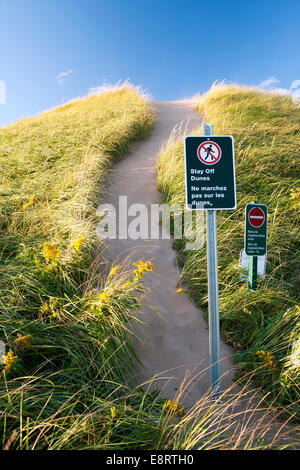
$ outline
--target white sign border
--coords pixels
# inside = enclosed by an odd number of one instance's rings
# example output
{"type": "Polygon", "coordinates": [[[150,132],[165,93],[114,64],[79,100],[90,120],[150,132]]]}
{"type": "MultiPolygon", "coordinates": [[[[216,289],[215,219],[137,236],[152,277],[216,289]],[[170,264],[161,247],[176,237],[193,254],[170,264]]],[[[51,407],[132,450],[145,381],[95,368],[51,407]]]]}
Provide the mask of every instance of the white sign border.
{"type": "Polygon", "coordinates": [[[244,249],[247,256],[263,256],[267,255],[268,247],[268,206],[265,204],[263,204],[251,202],[249,203],[247,203],[245,207],[245,223],[244,228],[245,226],[244,233],[244,249]],[[264,255],[248,255],[246,252],[246,237],[247,217],[247,207],[248,205],[259,206],[264,206],[266,209],[265,224],[266,222],[266,251],[264,255]]]}
{"type": "Polygon", "coordinates": [[[187,210],[211,210],[215,211],[222,210],[233,210],[237,209],[236,185],[235,165],[234,144],[234,137],[230,135],[214,135],[210,136],[196,135],[188,135],[184,137],[184,152],[185,174],[185,206],[187,210]],[[186,139],[191,137],[194,138],[196,137],[207,138],[208,141],[210,138],[221,137],[227,137],[231,138],[232,144],[233,167],[234,185],[234,198],[235,204],[233,207],[227,208],[208,208],[204,207],[192,208],[189,207],[187,201],[187,166],[186,143],[186,139]]]}

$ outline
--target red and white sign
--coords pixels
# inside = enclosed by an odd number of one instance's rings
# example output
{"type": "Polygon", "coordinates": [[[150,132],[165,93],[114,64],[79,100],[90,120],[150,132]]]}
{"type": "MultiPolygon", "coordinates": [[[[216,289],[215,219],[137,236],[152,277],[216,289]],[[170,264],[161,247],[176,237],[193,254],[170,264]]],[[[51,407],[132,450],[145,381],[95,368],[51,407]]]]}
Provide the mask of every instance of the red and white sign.
{"type": "Polygon", "coordinates": [[[207,165],[213,165],[217,163],[221,158],[222,153],[221,150],[220,146],[214,142],[210,141],[205,141],[198,147],[197,152],[198,157],[201,162],[207,165]]]}
{"type": "Polygon", "coordinates": [[[258,228],[262,226],[264,224],[265,220],[265,216],[264,212],[261,208],[257,207],[253,207],[249,212],[248,217],[250,224],[254,227],[258,228]]]}

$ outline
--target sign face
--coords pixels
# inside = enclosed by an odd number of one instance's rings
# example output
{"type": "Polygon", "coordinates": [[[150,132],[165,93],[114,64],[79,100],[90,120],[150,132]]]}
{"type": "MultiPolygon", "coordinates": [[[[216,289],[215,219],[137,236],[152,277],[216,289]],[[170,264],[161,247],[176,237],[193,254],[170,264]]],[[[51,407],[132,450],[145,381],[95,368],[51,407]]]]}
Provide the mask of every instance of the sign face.
{"type": "Polygon", "coordinates": [[[220,147],[215,143],[210,141],[206,141],[199,145],[197,152],[199,158],[201,162],[207,165],[212,165],[216,163],[220,160],[222,153],[220,147]]]}
{"type": "Polygon", "coordinates": [[[266,254],[267,250],[267,206],[263,204],[251,203],[246,205],[245,230],[245,251],[246,255],[251,256],[262,256],[266,254]]]}
{"type": "Polygon", "coordinates": [[[186,192],[186,205],[189,210],[198,210],[236,209],[235,171],[233,141],[233,136],[213,136],[209,137],[201,136],[187,136],[185,139],[185,170],[186,192]]]}
{"type": "Polygon", "coordinates": [[[252,227],[260,227],[264,224],[265,220],[265,218],[264,211],[259,207],[254,207],[249,211],[248,216],[248,220],[252,227]]]}

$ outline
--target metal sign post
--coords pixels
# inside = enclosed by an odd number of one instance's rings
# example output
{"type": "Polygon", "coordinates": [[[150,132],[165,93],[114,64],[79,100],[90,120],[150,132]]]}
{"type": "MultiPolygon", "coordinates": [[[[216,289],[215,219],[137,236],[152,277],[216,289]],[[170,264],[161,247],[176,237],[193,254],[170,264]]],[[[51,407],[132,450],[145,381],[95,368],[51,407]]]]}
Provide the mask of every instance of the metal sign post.
{"type": "Polygon", "coordinates": [[[213,126],[203,124],[203,136],[185,136],[185,162],[186,208],[192,210],[205,210],[207,223],[207,252],[208,276],[209,322],[209,350],[210,372],[210,383],[214,398],[218,397],[220,392],[220,337],[219,314],[218,274],[217,243],[216,210],[223,209],[231,210],[236,208],[235,170],[233,136],[213,136],[213,126]]]}
{"type": "MultiPolygon", "coordinates": [[[[208,289],[209,311],[209,348],[210,370],[210,381],[214,397],[217,398],[220,392],[220,333],[219,310],[218,268],[217,251],[217,237],[216,214],[216,210],[207,210],[206,213],[207,237],[207,253],[208,275],[208,289]]],[[[203,136],[213,136],[213,126],[203,124],[203,136]]]]}

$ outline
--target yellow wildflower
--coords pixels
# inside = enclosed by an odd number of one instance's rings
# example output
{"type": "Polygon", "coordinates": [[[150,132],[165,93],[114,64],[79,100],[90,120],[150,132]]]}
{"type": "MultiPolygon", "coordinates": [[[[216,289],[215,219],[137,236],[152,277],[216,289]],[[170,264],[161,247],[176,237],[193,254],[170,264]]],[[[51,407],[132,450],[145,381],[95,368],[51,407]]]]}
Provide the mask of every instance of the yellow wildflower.
{"type": "Polygon", "coordinates": [[[263,359],[265,357],[266,353],[264,350],[260,350],[255,353],[260,359],[263,359]]]}
{"type": "Polygon", "coordinates": [[[269,352],[266,356],[264,360],[264,361],[273,375],[276,376],[279,374],[279,367],[277,362],[273,354],[269,352]]]}
{"type": "Polygon", "coordinates": [[[36,197],[34,196],[30,196],[29,201],[27,201],[31,204],[34,204],[36,201],[36,197]]]}
{"type": "Polygon", "coordinates": [[[43,303],[45,304],[41,307],[40,312],[42,316],[48,316],[51,314],[55,319],[57,316],[57,311],[54,306],[53,304],[53,300],[52,302],[51,299],[49,303],[43,303]]]}
{"type": "Polygon", "coordinates": [[[46,261],[52,260],[54,261],[58,259],[60,257],[61,251],[57,246],[57,245],[51,243],[45,242],[43,246],[43,254],[46,261]]]}
{"type": "Polygon", "coordinates": [[[24,210],[28,207],[34,204],[35,204],[36,200],[36,197],[34,196],[30,196],[28,202],[24,204],[23,203],[23,208],[24,210]]]}
{"type": "Polygon", "coordinates": [[[8,372],[12,367],[15,363],[18,358],[18,356],[14,354],[12,350],[10,350],[7,354],[2,356],[3,362],[4,360],[5,368],[4,366],[4,371],[8,372]]]}
{"type": "Polygon", "coordinates": [[[29,347],[33,342],[33,337],[30,335],[23,335],[19,333],[18,332],[17,337],[14,341],[15,344],[18,350],[23,350],[29,347]]]}
{"type": "Polygon", "coordinates": [[[114,406],[110,408],[111,416],[112,420],[113,419],[115,418],[117,413],[116,412],[116,407],[114,406]]]}
{"type": "Polygon", "coordinates": [[[105,302],[105,303],[109,302],[109,298],[107,294],[104,292],[103,292],[99,294],[99,300],[105,302]]]}
{"type": "Polygon", "coordinates": [[[290,191],[290,194],[293,200],[294,199],[300,199],[300,187],[295,189],[293,187],[290,191]]]}
{"type": "Polygon", "coordinates": [[[141,260],[139,261],[133,264],[133,265],[138,267],[138,270],[136,270],[135,269],[134,274],[142,274],[145,272],[155,271],[154,270],[154,264],[151,262],[144,262],[141,260]]]}
{"type": "Polygon", "coordinates": [[[121,266],[117,265],[118,266],[113,266],[110,271],[109,276],[115,276],[121,268],[121,266]]]}
{"type": "Polygon", "coordinates": [[[51,310],[49,305],[48,303],[44,303],[42,307],[41,306],[40,311],[41,315],[47,314],[51,310]]]}
{"type": "Polygon", "coordinates": [[[178,417],[183,417],[185,414],[185,410],[182,405],[178,402],[179,403],[174,403],[172,400],[168,399],[165,403],[163,409],[163,410],[165,414],[169,413],[170,415],[174,415],[178,417]]]}
{"type": "Polygon", "coordinates": [[[73,246],[76,251],[79,251],[81,246],[85,241],[85,238],[83,237],[79,237],[78,239],[73,242],[73,246]]]}
{"type": "Polygon", "coordinates": [[[176,292],[177,294],[178,292],[178,294],[187,292],[186,289],[182,288],[179,288],[176,292]]]}
{"type": "Polygon", "coordinates": [[[296,305],[297,310],[300,311],[300,305],[296,305]]]}
{"type": "Polygon", "coordinates": [[[124,290],[125,290],[133,284],[129,281],[121,285],[121,289],[124,290]]]}
{"type": "Polygon", "coordinates": [[[45,269],[46,273],[48,273],[50,275],[56,274],[54,273],[57,272],[57,266],[52,264],[48,264],[50,265],[47,265],[45,269]]]}
{"type": "Polygon", "coordinates": [[[299,188],[293,189],[290,190],[291,200],[292,198],[292,203],[294,206],[298,206],[300,203],[300,186],[299,188]]]}
{"type": "Polygon", "coordinates": [[[147,262],[145,263],[144,264],[144,268],[143,268],[145,272],[150,272],[154,271],[154,264],[151,262],[147,262]]]}
{"type": "Polygon", "coordinates": [[[276,361],[274,356],[271,352],[267,352],[262,350],[258,351],[257,350],[256,354],[259,358],[259,359],[263,360],[265,364],[266,364],[273,375],[276,376],[279,374],[279,367],[277,361],[276,361]]]}

